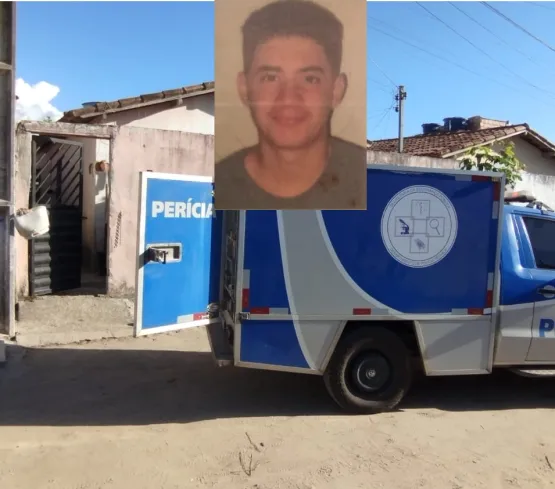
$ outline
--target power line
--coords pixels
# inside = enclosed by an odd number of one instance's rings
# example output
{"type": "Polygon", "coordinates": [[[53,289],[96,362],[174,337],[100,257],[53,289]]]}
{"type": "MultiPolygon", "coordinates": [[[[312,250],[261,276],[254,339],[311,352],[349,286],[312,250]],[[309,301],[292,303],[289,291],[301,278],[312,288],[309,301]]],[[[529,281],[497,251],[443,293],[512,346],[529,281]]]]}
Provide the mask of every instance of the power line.
{"type": "MultiPolygon", "coordinates": [[[[367,18],[379,23],[388,28],[398,32],[402,34],[406,34],[406,30],[401,29],[378,18],[371,16],[367,16],[367,18]]],[[[411,32],[411,38],[416,42],[424,43],[425,44],[429,44],[429,39],[425,39],[424,37],[418,36],[411,32]]],[[[449,54],[453,56],[457,56],[452,52],[445,49],[445,46],[443,46],[443,50],[445,54],[449,54]]],[[[368,23],[368,27],[372,28],[374,26],[368,23]]]]}
{"type": "Polygon", "coordinates": [[[387,132],[390,125],[391,120],[393,113],[393,111],[389,111],[388,113],[387,111],[387,115],[381,126],[380,134],[383,136],[379,139],[386,139],[387,132]]]}
{"type": "Polygon", "coordinates": [[[385,83],[381,82],[375,78],[367,77],[368,81],[371,81],[377,85],[378,85],[384,88],[387,88],[387,85],[385,83]]]}
{"type": "Polygon", "coordinates": [[[385,118],[388,114],[389,113],[390,115],[392,110],[396,104],[396,101],[393,101],[392,105],[384,110],[381,116],[376,125],[372,128],[371,132],[375,131],[381,124],[385,118]]]}
{"type": "Polygon", "coordinates": [[[526,53],[515,46],[512,45],[498,35],[486,26],[484,25],[462,9],[455,3],[451,1],[447,2],[473,22],[489,33],[501,42],[512,49],[513,49],[525,57],[530,61],[539,67],[544,68],[526,53]]]}
{"type": "Polygon", "coordinates": [[[383,34],[391,38],[408,45],[433,57],[450,64],[454,65],[460,69],[472,74],[480,78],[484,78],[489,80],[498,85],[500,85],[515,91],[522,92],[518,88],[514,87],[491,77],[484,75],[466,67],[450,59],[434,53],[428,50],[414,44],[409,41],[405,40],[394,35],[390,33],[384,31],[376,27],[371,26],[370,29],[374,30],[383,34]]]}
{"type": "Polygon", "coordinates": [[[530,86],[538,90],[548,94],[555,98],[555,94],[534,84],[523,77],[519,74],[508,67],[503,63],[499,61],[469,39],[448,24],[439,17],[432,12],[420,2],[415,2],[430,15],[454,33],[460,37],[473,47],[491,60],[497,64],[502,67],[514,76],[518,77],[524,82],[530,86]]]}
{"type": "Polygon", "coordinates": [[[483,1],[479,2],[488,8],[514,26],[546,47],[555,53],[555,48],[550,45],[529,31],[506,15],[501,12],[497,9],[489,4],[488,2],[483,1]]]}
{"type": "Polygon", "coordinates": [[[371,77],[367,77],[367,81],[373,83],[376,87],[379,90],[383,92],[392,96],[394,95],[395,91],[395,89],[391,88],[389,85],[379,81],[371,77]]]}
{"type": "Polygon", "coordinates": [[[368,58],[378,69],[386,78],[396,89],[398,86],[380,66],[369,56],[368,57],[368,58]]]}
{"type": "Polygon", "coordinates": [[[555,11],[555,7],[554,7],[546,5],[544,4],[549,2],[540,2],[530,1],[526,3],[543,8],[548,10],[555,11]]]}

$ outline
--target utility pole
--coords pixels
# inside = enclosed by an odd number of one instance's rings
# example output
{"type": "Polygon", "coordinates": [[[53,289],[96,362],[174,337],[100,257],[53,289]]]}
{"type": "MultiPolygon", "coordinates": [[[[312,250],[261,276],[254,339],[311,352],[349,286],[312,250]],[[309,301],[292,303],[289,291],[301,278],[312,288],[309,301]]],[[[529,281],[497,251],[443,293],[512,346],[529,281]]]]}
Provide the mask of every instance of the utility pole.
{"type": "Polygon", "coordinates": [[[406,99],[407,95],[403,85],[398,86],[398,92],[395,98],[397,102],[396,111],[399,115],[398,124],[398,152],[403,154],[403,137],[404,115],[404,100],[406,99]]]}

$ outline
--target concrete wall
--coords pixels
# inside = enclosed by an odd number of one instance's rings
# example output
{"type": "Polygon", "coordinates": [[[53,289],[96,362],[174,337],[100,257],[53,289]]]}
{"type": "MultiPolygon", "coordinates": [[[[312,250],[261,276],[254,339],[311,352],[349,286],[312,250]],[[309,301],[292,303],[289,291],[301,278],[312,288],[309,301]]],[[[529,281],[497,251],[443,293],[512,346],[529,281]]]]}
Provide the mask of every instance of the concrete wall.
{"type": "MultiPolygon", "coordinates": [[[[527,190],[532,192],[540,201],[544,202],[551,207],[555,209],[555,159],[544,155],[541,150],[531,144],[527,141],[521,138],[516,138],[511,140],[514,144],[515,155],[525,166],[525,171],[521,172],[522,180],[514,186],[514,190],[527,190]]],[[[492,146],[494,150],[499,150],[503,148],[504,143],[500,143],[492,146]]]]}
{"type": "Polygon", "coordinates": [[[522,177],[522,181],[517,183],[513,189],[517,191],[522,190],[528,190],[539,200],[543,202],[555,210],[555,176],[543,175],[539,175],[523,172],[522,177]]]}
{"type": "MultiPolygon", "coordinates": [[[[515,156],[526,166],[525,171],[531,174],[555,176],[555,158],[546,157],[540,150],[522,138],[516,138],[512,140],[515,144],[515,156]]],[[[494,150],[502,146],[500,145],[493,145],[494,150]]]]}
{"type": "Polygon", "coordinates": [[[138,198],[139,171],[147,170],[183,174],[213,176],[214,162],[214,136],[172,131],[158,130],[124,126],[119,128],[113,144],[109,207],[109,235],[110,239],[108,261],[108,295],[115,297],[133,296],[135,283],[138,198]]]}
{"type": "MultiPolygon", "coordinates": [[[[16,210],[22,208],[28,208],[29,204],[31,177],[31,147],[32,137],[30,133],[22,132],[18,132],[16,140],[16,151],[14,163],[15,192],[14,201],[14,207],[16,210]]],[[[16,232],[15,235],[16,264],[15,277],[15,294],[17,298],[28,296],[29,291],[28,272],[28,242],[16,232]]]]}
{"type": "Polygon", "coordinates": [[[97,140],[84,138],[70,138],[73,140],[79,142],[83,145],[82,161],[83,181],[83,214],[84,219],[82,225],[83,249],[83,268],[87,270],[94,268],[94,249],[91,245],[94,239],[95,227],[95,211],[94,204],[96,189],[96,179],[94,169],[94,163],[96,160],[96,148],[97,140]]]}
{"type": "Polygon", "coordinates": [[[83,214],[85,218],[83,225],[83,248],[84,252],[83,265],[85,270],[96,270],[96,252],[105,252],[105,242],[106,204],[108,173],[95,172],[95,163],[99,161],[109,161],[110,147],[110,142],[106,140],[85,138],[71,138],[80,140],[83,144],[83,214]]]}
{"type": "Polygon", "coordinates": [[[430,168],[458,168],[458,162],[455,160],[414,156],[405,154],[383,152],[371,151],[367,151],[367,164],[375,164],[394,165],[415,167],[430,168]]]}
{"type": "MultiPolygon", "coordinates": [[[[100,118],[95,123],[112,125],[178,131],[209,135],[214,135],[214,93],[185,98],[180,106],[173,102],[153,105],[121,112],[111,113],[104,118],[100,118]]],[[[105,227],[107,212],[106,204],[108,183],[106,174],[93,172],[87,184],[88,190],[94,188],[94,193],[90,190],[84,198],[84,205],[87,209],[86,229],[83,236],[87,258],[85,265],[92,270],[96,268],[96,252],[105,253],[105,227]]],[[[109,144],[107,140],[84,140],[84,152],[87,156],[87,163],[104,160],[109,161],[109,144]]]]}
{"type": "Polygon", "coordinates": [[[122,126],[129,126],[168,130],[175,130],[193,133],[214,135],[214,93],[213,93],[183,99],[182,105],[177,105],[173,102],[153,105],[131,110],[109,114],[106,118],[97,122],[101,124],[107,123],[122,126]]]}

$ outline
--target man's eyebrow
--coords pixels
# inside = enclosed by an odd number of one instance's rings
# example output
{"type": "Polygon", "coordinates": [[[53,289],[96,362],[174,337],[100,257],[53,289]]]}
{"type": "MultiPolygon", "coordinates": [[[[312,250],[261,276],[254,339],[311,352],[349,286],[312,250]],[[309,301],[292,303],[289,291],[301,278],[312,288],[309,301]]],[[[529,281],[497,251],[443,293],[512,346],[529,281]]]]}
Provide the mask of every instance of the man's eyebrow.
{"type": "Polygon", "coordinates": [[[271,65],[260,65],[256,70],[257,73],[264,72],[277,72],[282,71],[280,67],[271,65]]]}
{"type": "Polygon", "coordinates": [[[320,66],[316,65],[312,65],[305,67],[298,71],[302,72],[300,73],[313,72],[317,72],[323,74],[325,74],[325,70],[320,66]]]}

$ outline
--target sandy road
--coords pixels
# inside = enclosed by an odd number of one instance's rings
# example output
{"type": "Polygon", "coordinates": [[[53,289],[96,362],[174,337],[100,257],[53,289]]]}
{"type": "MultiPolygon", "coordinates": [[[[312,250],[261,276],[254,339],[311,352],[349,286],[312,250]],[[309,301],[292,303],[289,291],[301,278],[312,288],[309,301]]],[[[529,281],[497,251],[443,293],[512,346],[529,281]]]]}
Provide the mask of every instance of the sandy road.
{"type": "Polygon", "coordinates": [[[398,412],[372,416],[344,416],[334,408],[318,377],[228,368],[214,368],[203,329],[150,338],[115,340],[74,346],[19,351],[0,373],[0,487],[12,489],[147,489],[202,488],[243,489],[340,489],[363,488],[410,489],[421,487],[444,489],[481,488],[546,488],[555,486],[555,383],[548,381],[534,381],[506,375],[460,379],[437,379],[420,382],[398,412]]]}

